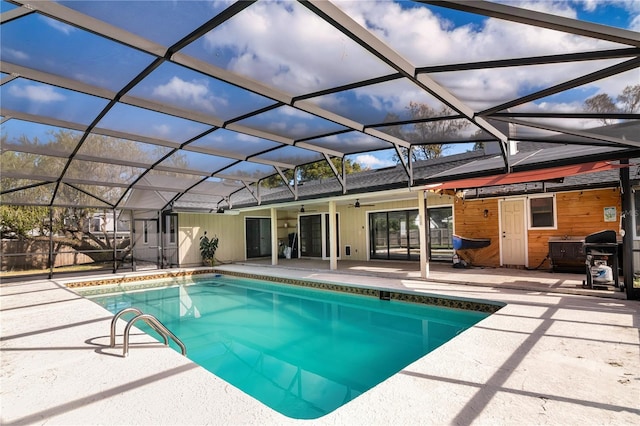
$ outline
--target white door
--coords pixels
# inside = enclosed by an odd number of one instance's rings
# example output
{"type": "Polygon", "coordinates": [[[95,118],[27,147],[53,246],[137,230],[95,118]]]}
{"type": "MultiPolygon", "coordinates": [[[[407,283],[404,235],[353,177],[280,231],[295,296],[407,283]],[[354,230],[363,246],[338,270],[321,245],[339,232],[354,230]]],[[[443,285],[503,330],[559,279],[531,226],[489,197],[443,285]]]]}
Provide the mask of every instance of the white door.
{"type": "Polygon", "coordinates": [[[525,200],[503,200],[501,204],[501,249],[502,265],[526,265],[526,238],[525,215],[525,200]]]}

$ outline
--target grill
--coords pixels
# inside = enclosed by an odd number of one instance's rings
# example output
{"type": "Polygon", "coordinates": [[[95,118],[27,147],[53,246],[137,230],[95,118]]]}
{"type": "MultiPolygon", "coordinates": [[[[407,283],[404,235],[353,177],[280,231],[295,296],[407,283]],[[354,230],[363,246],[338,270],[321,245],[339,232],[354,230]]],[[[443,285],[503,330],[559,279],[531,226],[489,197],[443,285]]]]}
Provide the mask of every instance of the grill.
{"type": "Polygon", "coordinates": [[[583,283],[583,287],[596,288],[599,286],[606,286],[613,285],[623,291],[624,289],[619,280],[619,276],[618,245],[616,232],[612,230],[604,230],[586,236],[584,240],[584,252],[586,256],[585,264],[586,266],[586,279],[583,283]]]}

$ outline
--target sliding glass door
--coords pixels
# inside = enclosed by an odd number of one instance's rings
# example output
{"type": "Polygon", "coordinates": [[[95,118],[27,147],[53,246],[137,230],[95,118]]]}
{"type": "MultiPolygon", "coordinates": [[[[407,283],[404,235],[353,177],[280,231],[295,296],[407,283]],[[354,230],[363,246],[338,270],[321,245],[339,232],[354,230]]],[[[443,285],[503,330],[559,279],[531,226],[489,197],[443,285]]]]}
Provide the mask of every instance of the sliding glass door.
{"type": "Polygon", "coordinates": [[[453,230],[453,207],[451,206],[428,208],[430,223],[429,255],[430,260],[445,260],[450,261],[454,253],[452,240],[453,230]]]}
{"type": "Polygon", "coordinates": [[[246,234],[246,257],[250,258],[271,256],[271,222],[270,218],[246,218],[245,220],[246,234]]]}
{"type": "Polygon", "coordinates": [[[316,215],[310,215],[300,216],[300,255],[304,257],[322,257],[322,216],[318,214],[316,215]]]}
{"type": "Polygon", "coordinates": [[[398,260],[419,260],[420,252],[418,214],[418,210],[403,210],[401,211],[378,212],[369,214],[370,244],[370,258],[375,259],[398,260]]]}
{"type": "MultiPolygon", "coordinates": [[[[300,256],[305,257],[319,257],[325,259],[330,258],[329,223],[329,214],[325,213],[315,214],[300,216],[300,256]]],[[[339,215],[336,213],[336,233],[337,257],[340,258],[339,239],[339,215]]]]}

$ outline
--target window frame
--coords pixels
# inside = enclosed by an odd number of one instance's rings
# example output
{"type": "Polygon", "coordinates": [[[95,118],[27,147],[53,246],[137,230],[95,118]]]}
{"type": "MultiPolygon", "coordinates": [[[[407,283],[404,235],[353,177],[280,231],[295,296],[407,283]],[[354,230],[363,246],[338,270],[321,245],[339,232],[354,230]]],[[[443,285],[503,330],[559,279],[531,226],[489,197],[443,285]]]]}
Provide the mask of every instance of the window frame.
{"type": "Polygon", "coordinates": [[[556,195],[554,192],[553,194],[545,193],[546,194],[535,195],[531,195],[527,197],[527,201],[526,205],[527,211],[527,230],[557,230],[558,225],[557,216],[557,210],[556,195]],[[552,204],[553,226],[533,226],[533,210],[531,205],[531,201],[535,199],[539,199],[542,198],[552,198],[552,204]]]}

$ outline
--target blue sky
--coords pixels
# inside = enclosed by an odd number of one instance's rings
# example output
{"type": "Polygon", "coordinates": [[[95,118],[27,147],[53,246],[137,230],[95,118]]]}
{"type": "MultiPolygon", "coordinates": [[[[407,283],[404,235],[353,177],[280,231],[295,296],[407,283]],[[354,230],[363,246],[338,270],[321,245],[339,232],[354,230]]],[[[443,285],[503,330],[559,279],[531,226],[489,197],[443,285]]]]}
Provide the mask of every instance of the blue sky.
{"type": "MultiPolygon", "coordinates": [[[[183,53],[293,95],[313,92],[337,85],[393,73],[390,68],[343,35],[334,31],[297,2],[257,2],[226,23],[187,47],[183,53]]],[[[410,2],[335,1],[351,17],[365,26],[417,67],[450,63],[587,51],[597,48],[617,48],[622,46],[577,36],[559,35],[555,32],[410,2]]],[[[152,60],[151,55],[101,40],[96,36],[41,16],[32,15],[2,26],[2,60],[19,65],[45,67],[44,71],[72,77],[107,90],[118,91],[152,60]]],[[[170,99],[185,108],[213,115],[222,121],[273,104],[272,100],[173,64],[164,64],[131,91],[131,95],[158,101],[170,99]]],[[[466,104],[478,111],[578,75],[611,65],[617,61],[601,61],[596,63],[565,64],[516,70],[504,69],[439,74],[432,77],[466,104]]],[[[157,43],[170,45],[225,6],[224,2],[71,2],[63,4],[114,23],[124,18],[128,30],[157,43]],[[143,20],[126,17],[145,15],[143,20]]],[[[331,111],[346,113],[357,122],[376,121],[390,112],[405,120],[409,101],[419,101],[437,110],[442,104],[411,84],[399,81],[311,99],[310,103],[331,111]]],[[[85,124],[104,104],[104,100],[93,98],[76,99],[77,110],[67,110],[59,106],[78,96],[62,89],[16,80],[0,88],[2,97],[25,112],[53,114],[56,118],[85,124]]],[[[503,2],[563,16],[640,31],[640,1],[604,0],[566,1],[503,2]]],[[[112,109],[99,125],[180,143],[207,127],[178,119],[164,120],[133,106],[112,109]]],[[[585,99],[598,93],[619,94],[624,87],[638,82],[638,71],[594,83],[526,105],[526,111],[580,111],[585,99]]],[[[247,126],[296,138],[316,129],[340,130],[341,126],[321,122],[309,114],[284,107],[272,111],[267,118],[246,120],[247,126]]],[[[392,150],[350,156],[366,167],[376,168],[394,165],[392,150]]],[[[327,147],[347,146],[347,151],[356,149],[363,140],[345,139],[336,142],[324,141],[327,147]]],[[[467,150],[471,146],[460,145],[448,149],[447,155],[467,150]]],[[[2,0],[2,13],[15,7],[2,0]]]]}

